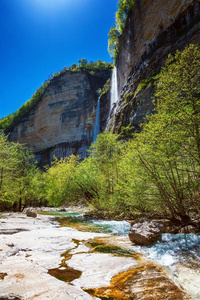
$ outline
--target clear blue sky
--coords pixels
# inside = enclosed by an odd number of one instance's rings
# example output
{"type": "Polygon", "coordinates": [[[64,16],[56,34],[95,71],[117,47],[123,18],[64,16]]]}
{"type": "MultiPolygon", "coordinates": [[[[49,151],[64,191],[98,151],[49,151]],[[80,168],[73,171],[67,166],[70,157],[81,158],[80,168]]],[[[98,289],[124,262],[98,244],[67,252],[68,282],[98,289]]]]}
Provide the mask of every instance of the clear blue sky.
{"type": "Polygon", "coordinates": [[[69,66],[73,63],[78,63],[78,59],[85,58],[89,61],[95,61],[99,59],[109,62],[112,61],[107,51],[108,34],[110,27],[114,25],[114,18],[117,7],[118,0],[0,0],[0,118],[14,112],[29,99],[41,84],[47,79],[49,75],[63,69],[64,66],[69,66]]]}

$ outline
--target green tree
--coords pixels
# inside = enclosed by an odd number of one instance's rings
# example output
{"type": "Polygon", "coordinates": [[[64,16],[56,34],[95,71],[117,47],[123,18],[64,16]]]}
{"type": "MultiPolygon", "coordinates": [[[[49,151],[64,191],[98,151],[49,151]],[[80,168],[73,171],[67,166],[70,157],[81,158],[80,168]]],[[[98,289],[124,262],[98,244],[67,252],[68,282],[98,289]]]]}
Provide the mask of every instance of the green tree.
{"type": "Polygon", "coordinates": [[[16,209],[21,210],[24,205],[27,205],[28,200],[30,200],[29,194],[30,192],[30,188],[33,176],[37,173],[38,170],[35,163],[34,156],[31,151],[27,149],[22,145],[18,143],[12,143],[8,141],[6,136],[0,133],[0,202],[8,202],[13,205],[16,209]]]}
{"type": "Polygon", "coordinates": [[[185,151],[196,160],[200,163],[200,80],[199,82],[200,74],[200,50],[199,46],[189,45],[183,52],[177,51],[174,57],[170,56],[169,57],[164,68],[163,67],[162,75],[156,87],[155,100],[156,105],[159,112],[167,113],[174,130],[178,131],[181,144],[183,147],[183,139],[187,139],[184,147],[185,151]]]}
{"type": "Polygon", "coordinates": [[[88,62],[87,61],[85,58],[83,58],[78,61],[79,63],[79,67],[83,67],[87,65],[88,62]]]}
{"type": "Polygon", "coordinates": [[[121,158],[123,147],[124,149],[124,143],[118,139],[118,135],[113,134],[107,131],[99,135],[95,143],[91,145],[91,156],[93,160],[94,168],[98,169],[100,181],[99,187],[98,194],[102,208],[110,210],[118,209],[121,204],[119,197],[116,196],[117,192],[115,188],[118,182],[119,176],[119,169],[118,164],[121,158]]]}
{"type": "Polygon", "coordinates": [[[113,27],[112,27],[109,32],[108,37],[109,35],[108,44],[108,51],[111,57],[114,57],[112,58],[116,59],[118,53],[119,37],[120,34],[117,28],[113,27]]]}
{"type": "Polygon", "coordinates": [[[55,159],[51,166],[47,169],[45,181],[45,188],[46,198],[51,205],[59,206],[66,202],[66,203],[75,200],[74,194],[76,190],[74,187],[75,182],[74,180],[74,176],[78,162],[78,157],[72,155],[69,157],[60,159],[60,160],[55,159]]]}
{"type": "Polygon", "coordinates": [[[119,0],[117,5],[118,7],[118,9],[116,13],[116,26],[120,33],[120,35],[123,31],[126,24],[126,22],[129,12],[132,8],[134,4],[134,0],[119,0]]]}
{"type": "Polygon", "coordinates": [[[118,8],[118,9],[115,16],[115,27],[111,27],[111,28],[108,35],[109,36],[108,43],[108,51],[111,57],[113,57],[115,62],[117,56],[119,43],[119,38],[122,33],[123,33],[124,27],[125,27],[127,18],[130,11],[133,7],[134,3],[134,0],[119,0],[117,4],[118,8]]]}
{"type": "Polygon", "coordinates": [[[151,185],[148,201],[151,200],[152,194],[154,198],[154,208],[169,213],[174,217],[178,217],[183,220],[189,220],[189,209],[199,209],[200,204],[199,193],[200,182],[199,178],[200,170],[199,149],[200,119],[200,52],[199,47],[191,45],[182,52],[177,51],[173,58],[170,56],[163,70],[156,87],[155,100],[157,104],[155,114],[149,117],[148,123],[143,125],[143,129],[141,133],[137,135],[134,141],[134,147],[137,151],[141,166],[146,170],[146,179],[151,185]]]}

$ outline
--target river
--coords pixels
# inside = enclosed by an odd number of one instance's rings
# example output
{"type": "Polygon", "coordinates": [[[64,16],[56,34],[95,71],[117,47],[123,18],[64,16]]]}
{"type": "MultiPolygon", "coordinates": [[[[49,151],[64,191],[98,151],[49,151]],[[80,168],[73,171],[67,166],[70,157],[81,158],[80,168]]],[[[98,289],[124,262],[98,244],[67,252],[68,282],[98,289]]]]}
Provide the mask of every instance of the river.
{"type": "Polygon", "coordinates": [[[126,221],[85,220],[82,213],[66,212],[49,212],[45,215],[39,213],[36,218],[29,218],[24,214],[18,213],[14,214],[4,213],[0,219],[0,299],[53,299],[59,300],[115,299],[127,300],[136,299],[168,299],[172,300],[191,299],[195,300],[200,299],[200,275],[199,271],[200,261],[199,257],[200,251],[200,236],[193,234],[181,234],[175,235],[163,234],[162,240],[150,247],[143,247],[135,246],[128,240],[128,232],[130,228],[130,223],[126,221]]]}

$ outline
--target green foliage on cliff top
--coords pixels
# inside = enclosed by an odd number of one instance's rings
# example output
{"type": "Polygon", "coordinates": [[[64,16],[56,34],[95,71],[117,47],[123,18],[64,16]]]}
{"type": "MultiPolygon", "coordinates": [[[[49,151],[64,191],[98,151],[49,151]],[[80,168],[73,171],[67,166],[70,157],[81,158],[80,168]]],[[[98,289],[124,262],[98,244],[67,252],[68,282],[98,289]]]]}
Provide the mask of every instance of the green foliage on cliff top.
{"type": "Polygon", "coordinates": [[[88,71],[90,74],[94,75],[96,71],[110,69],[113,67],[111,63],[107,63],[100,60],[96,62],[89,62],[85,59],[84,58],[79,60],[79,65],[73,64],[69,67],[65,67],[60,71],[49,76],[51,77],[43,83],[34,94],[30,100],[29,100],[23,105],[14,113],[9,115],[8,116],[1,119],[0,120],[0,129],[4,131],[5,133],[9,133],[12,129],[30,110],[39,102],[53,78],[57,77],[63,74],[67,71],[78,72],[84,71],[88,71]]]}
{"type": "Polygon", "coordinates": [[[123,31],[126,24],[127,17],[134,4],[134,0],[119,0],[117,5],[118,7],[118,9],[116,13],[116,26],[120,33],[120,35],[123,31]]]}
{"type": "Polygon", "coordinates": [[[9,115],[6,117],[1,119],[0,122],[0,129],[7,133],[11,130],[12,130],[13,126],[19,122],[21,118],[23,118],[34,105],[40,100],[46,89],[50,81],[45,81],[41,86],[34,94],[30,100],[29,100],[23,105],[14,113],[9,115]]]}
{"type": "Polygon", "coordinates": [[[134,0],[119,0],[117,4],[118,8],[118,9],[115,16],[115,27],[112,27],[109,32],[108,49],[109,54],[114,58],[114,61],[116,58],[118,53],[119,39],[120,35],[122,34],[125,27],[127,18],[130,11],[133,7],[134,3],[134,0]]]}

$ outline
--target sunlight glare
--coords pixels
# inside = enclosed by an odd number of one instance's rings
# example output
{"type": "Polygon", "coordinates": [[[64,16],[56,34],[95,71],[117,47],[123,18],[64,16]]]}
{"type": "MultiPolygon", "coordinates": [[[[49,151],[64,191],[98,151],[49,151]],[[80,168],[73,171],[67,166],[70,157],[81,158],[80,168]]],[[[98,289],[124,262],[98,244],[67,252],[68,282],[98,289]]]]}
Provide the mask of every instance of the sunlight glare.
{"type": "Polygon", "coordinates": [[[34,0],[33,3],[36,10],[38,10],[48,13],[46,12],[51,13],[53,14],[66,8],[66,7],[71,8],[69,7],[75,3],[73,2],[77,2],[76,1],[70,0],[34,0]]]}

